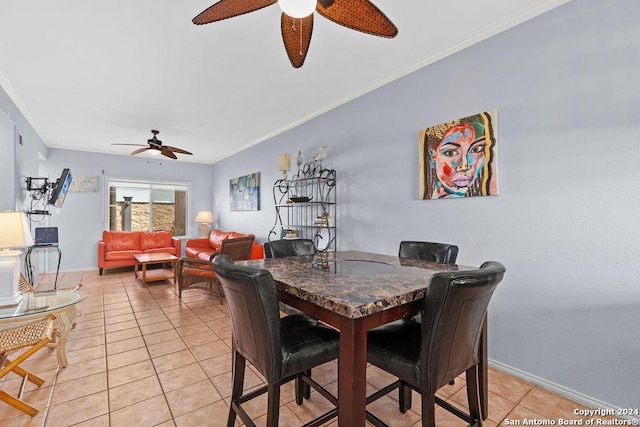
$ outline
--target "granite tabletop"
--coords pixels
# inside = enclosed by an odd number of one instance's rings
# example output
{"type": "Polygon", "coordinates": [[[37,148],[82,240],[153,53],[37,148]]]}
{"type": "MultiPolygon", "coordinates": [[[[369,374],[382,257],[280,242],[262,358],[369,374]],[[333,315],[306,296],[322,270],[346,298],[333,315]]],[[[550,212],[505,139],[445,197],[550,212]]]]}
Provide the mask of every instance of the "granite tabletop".
{"type": "Polygon", "coordinates": [[[333,253],[326,253],[309,256],[274,258],[237,262],[240,264],[269,270],[272,274],[279,290],[344,316],[355,319],[422,298],[433,275],[440,272],[475,269],[476,267],[449,265],[421,260],[403,259],[393,256],[356,251],[340,251],[333,253]]]}

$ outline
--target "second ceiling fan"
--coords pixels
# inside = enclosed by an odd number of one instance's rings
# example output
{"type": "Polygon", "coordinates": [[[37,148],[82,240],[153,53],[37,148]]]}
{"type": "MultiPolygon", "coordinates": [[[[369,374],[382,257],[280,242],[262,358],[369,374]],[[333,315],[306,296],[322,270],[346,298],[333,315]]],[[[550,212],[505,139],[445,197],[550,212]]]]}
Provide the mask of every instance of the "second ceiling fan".
{"type": "Polygon", "coordinates": [[[162,144],[162,141],[157,138],[159,131],[157,130],[151,130],[153,137],[147,140],[147,145],[141,144],[113,143],[112,145],[117,145],[138,146],[143,147],[136,150],[131,153],[131,155],[139,154],[148,150],[153,150],[152,153],[156,152],[165,156],[173,159],[177,159],[176,153],[190,155],[192,155],[192,153],[183,149],[162,144]]]}
{"type": "Polygon", "coordinates": [[[200,25],[218,21],[248,13],[278,3],[283,10],[281,17],[281,27],[282,37],[287,54],[293,67],[298,68],[303,65],[308,51],[313,29],[313,13],[314,9],[321,15],[334,22],[345,27],[373,35],[389,38],[395,37],[398,31],[394,24],[373,4],[368,0],[220,0],[202,12],[193,19],[194,24],[200,25]],[[310,7],[305,10],[295,10],[300,6],[307,2],[310,7]]]}

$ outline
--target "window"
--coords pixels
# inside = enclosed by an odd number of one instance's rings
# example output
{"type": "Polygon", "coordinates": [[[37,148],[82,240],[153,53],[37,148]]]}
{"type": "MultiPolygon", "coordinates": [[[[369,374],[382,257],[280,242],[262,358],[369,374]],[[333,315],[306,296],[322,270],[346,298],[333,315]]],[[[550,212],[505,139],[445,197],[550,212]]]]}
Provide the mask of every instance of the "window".
{"type": "Polygon", "coordinates": [[[188,198],[190,187],[188,183],[177,183],[153,181],[137,181],[118,179],[107,179],[108,195],[108,211],[109,231],[146,231],[171,230],[173,236],[188,236],[187,224],[188,210],[188,198]]]}

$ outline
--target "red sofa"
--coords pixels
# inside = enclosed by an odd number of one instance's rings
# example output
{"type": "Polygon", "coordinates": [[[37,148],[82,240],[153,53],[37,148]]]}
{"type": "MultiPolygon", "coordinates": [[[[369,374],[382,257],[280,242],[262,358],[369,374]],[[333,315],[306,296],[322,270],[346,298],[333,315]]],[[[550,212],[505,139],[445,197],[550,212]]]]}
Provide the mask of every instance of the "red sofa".
{"type": "Polygon", "coordinates": [[[104,268],[112,268],[128,266],[134,266],[135,262],[134,255],[144,253],[167,253],[179,257],[181,256],[181,240],[173,237],[170,231],[157,231],[153,232],[145,231],[134,231],[128,232],[110,231],[104,230],[102,238],[98,243],[98,262],[99,274],[102,275],[104,268]]]}
{"type": "MultiPolygon", "coordinates": [[[[254,237],[254,234],[246,234],[238,233],[233,231],[229,232],[218,230],[212,230],[208,238],[197,238],[187,240],[185,244],[185,255],[189,257],[209,261],[212,255],[220,251],[220,245],[223,240],[249,236],[254,237]]],[[[260,259],[264,258],[264,250],[263,245],[257,244],[254,239],[254,242],[249,259],[260,259]]]]}

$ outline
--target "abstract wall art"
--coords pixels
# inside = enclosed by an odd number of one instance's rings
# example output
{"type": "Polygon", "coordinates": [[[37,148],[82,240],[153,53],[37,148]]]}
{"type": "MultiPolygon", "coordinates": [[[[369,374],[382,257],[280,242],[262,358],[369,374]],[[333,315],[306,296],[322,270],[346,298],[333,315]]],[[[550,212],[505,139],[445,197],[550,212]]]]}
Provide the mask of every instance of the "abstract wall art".
{"type": "Polygon", "coordinates": [[[260,210],[260,172],[235,178],[230,180],[230,210],[235,211],[260,210]]]}
{"type": "Polygon", "coordinates": [[[433,199],[498,195],[498,171],[496,131],[497,127],[497,110],[483,112],[430,127],[420,131],[420,199],[433,199]]]}

